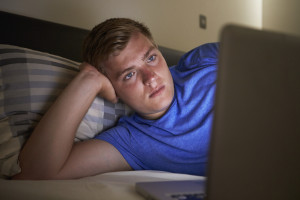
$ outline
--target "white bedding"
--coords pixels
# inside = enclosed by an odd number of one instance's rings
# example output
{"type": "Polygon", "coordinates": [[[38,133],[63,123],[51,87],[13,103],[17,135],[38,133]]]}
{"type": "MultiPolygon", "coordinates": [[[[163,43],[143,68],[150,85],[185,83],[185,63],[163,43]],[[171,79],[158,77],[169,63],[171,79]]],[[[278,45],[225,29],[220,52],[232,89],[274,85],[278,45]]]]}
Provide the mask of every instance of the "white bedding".
{"type": "Polygon", "coordinates": [[[89,200],[98,199],[106,199],[111,200],[115,199],[120,200],[134,200],[143,199],[140,195],[135,192],[135,183],[141,181],[158,181],[162,180],[166,181],[171,180],[202,180],[206,178],[198,176],[157,171],[126,171],[124,172],[113,172],[75,180],[60,180],[38,181],[27,181],[5,180],[0,180],[0,199],[6,200],[15,199],[28,199],[33,200],[60,199],[81,200],[85,199],[89,200]]]}

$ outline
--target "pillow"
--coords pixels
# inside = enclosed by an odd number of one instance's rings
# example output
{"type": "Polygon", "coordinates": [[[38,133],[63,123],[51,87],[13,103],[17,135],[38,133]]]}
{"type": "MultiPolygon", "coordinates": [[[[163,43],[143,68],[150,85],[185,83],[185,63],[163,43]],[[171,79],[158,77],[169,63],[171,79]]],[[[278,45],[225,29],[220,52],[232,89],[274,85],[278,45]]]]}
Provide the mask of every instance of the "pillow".
{"type": "MultiPolygon", "coordinates": [[[[0,174],[1,178],[8,177],[18,173],[20,169],[17,163],[20,150],[22,146],[33,130],[36,125],[43,115],[61,92],[79,71],[78,67],[79,63],[57,56],[41,52],[10,45],[6,45],[0,44],[0,174]]],[[[76,134],[75,141],[79,141],[92,138],[97,134],[102,131],[113,126],[121,115],[129,114],[130,110],[125,104],[121,103],[113,104],[99,97],[96,97],[84,118],[79,126],[76,134]]]]}

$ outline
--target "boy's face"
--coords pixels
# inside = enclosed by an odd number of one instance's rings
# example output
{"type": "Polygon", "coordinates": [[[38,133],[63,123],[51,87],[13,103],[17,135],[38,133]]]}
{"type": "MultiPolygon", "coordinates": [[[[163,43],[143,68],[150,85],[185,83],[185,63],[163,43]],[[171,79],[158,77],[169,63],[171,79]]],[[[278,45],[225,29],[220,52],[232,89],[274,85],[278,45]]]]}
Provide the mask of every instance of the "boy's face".
{"type": "Polygon", "coordinates": [[[150,41],[147,37],[140,33],[136,33],[130,39],[125,49],[121,51],[118,55],[110,55],[107,61],[103,62],[104,70],[107,76],[110,80],[119,98],[143,117],[147,119],[156,119],[162,116],[168,109],[172,101],[174,94],[174,88],[172,76],[164,59],[160,52],[150,41]]]}

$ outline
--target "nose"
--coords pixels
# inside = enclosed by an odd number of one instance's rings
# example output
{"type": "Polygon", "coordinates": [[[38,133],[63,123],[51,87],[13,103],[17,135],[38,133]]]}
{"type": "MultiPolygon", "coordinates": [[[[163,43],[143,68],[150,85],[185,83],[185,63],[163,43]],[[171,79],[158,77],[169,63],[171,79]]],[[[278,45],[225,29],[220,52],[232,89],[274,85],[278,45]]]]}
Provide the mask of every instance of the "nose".
{"type": "Polygon", "coordinates": [[[143,81],[145,85],[155,88],[157,84],[157,76],[155,72],[150,69],[144,69],[142,73],[143,73],[143,81]]]}

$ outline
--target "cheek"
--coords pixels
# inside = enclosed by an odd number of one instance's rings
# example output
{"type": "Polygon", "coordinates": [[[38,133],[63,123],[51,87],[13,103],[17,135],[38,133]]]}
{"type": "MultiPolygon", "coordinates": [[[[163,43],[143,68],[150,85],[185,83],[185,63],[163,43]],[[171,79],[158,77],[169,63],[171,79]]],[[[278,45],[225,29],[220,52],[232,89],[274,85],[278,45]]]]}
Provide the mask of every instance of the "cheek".
{"type": "Polygon", "coordinates": [[[173,79],[170,71],[168,67],[166,65],[162,67],[161,66],[160,71],[161,76],[168,84],[172,84],[173,83],[173,79]]]}
{"type": "Polygon", "coordinates": [[[137,84],[124,84],[122,85],[117,85],[115,88],[117,96],[123,101],[125,102],[123,103],[129,104],[133,101],[132,100],[138,99],[141,96],[142,92],[142,87],[137,84]]]}
{"type": "Polygon", "coordinates": [[[167,78],[169,78],[170,74],[170,72],[167,64],[165,60],[163,58],[161,59],[160,60],[158,64],[159,68],[158,66],[159,72],[162,76],[162,77],[167,78]]]}

